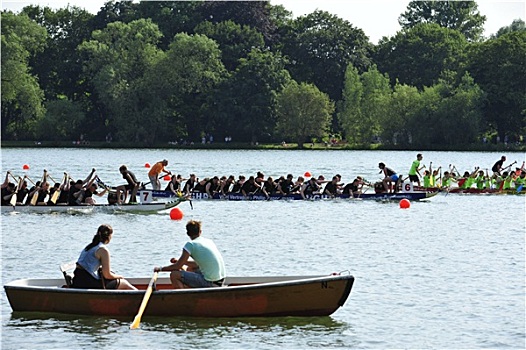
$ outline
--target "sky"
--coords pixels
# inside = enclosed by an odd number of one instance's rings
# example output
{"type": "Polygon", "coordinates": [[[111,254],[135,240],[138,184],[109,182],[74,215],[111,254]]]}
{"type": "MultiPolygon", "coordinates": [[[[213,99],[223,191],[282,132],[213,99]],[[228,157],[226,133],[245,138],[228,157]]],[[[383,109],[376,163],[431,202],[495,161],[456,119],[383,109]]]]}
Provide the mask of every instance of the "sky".
{"type": "MultiPolygon", "coordinates": [[[[385,36],[389,37],[393,36],[401,29],[398,23],[398,17],[406,10],[409,0],[270,0],[273,5],[281,4],[296,17],[308,14],[318,10],[326,11],[348,21],[355,27],[363,30],[373,44],[377,44],[380,39],[385,36]]],[[[526,0],[508,0],[504,1],[490,0],[477,0],[479,12],[486,17],[484,36],[488,37],[502,27],[510,25],[514,19],[521,19],[526,21],[526,0]]],[[[56,8],[62,8],[68,5],[73,5],[83,8],[92,13],[96,13],[104,4],[105,0],[0,0],[2,9],[7,9],[17,12],[26,6],[31,4],[56,8]]]]}

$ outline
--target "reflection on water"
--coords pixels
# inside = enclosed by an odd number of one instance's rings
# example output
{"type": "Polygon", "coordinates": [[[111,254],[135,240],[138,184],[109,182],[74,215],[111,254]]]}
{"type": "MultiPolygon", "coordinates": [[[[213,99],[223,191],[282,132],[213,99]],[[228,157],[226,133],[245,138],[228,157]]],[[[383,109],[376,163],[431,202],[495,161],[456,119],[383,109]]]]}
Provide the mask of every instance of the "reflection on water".
{"type": "MultiPolygon", "coordinates": [[[[85,340],[90,339],[99,347],[115,347],[115,337],[121,337],[123,332],[130,332],[134,335],[147,333],[149,338],[154,337],[177,336],[179,340],[198,348],[223,347],[228,344],[229,347],[273,347],[280,344],[286,347],[300,344],[304,347],[352,347],[358,344],[351,336],[354,332],[350,324],[336,320],[331,317],[283,317],[261,318],[218,318],[214,319],[198,318],[183,318],[147,317],[142,322],[139,330],[133,331],[128,330],[131,320],[120,318],[109,319],[97,317],[43,313],[14,312],[4,326],[6,330],[12,329],[19,333],[31,332],[37,337],[58,332],[73,334],[78,338],[79,344],[83,344],[85,340]]],[[[171,347],[160,339],[157,348],[171,347]]],[[[10,348],[10,344],[5,344],[6,348],[10,348]]]]}

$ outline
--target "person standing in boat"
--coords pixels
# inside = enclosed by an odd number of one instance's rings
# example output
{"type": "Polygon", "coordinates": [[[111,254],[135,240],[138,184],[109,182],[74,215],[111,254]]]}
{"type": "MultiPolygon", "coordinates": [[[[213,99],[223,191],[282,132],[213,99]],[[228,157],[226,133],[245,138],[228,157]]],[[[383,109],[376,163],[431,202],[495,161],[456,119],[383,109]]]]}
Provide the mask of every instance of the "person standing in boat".
{"type": "Polygon", "coordinates": [[[408,173],[410,182],[416,182],[420,187],[421,185],[420,179],[421,175],[419,171],[421,169],[420,166],[420,162],[421,162],[423,158],[422,154],[419,153],[416,160],[414,160],[408,173]]]}
{"type": "Polygon", "coordinates": [[[164,168],[168,165],[168,161],[166,159],[162,159],[164,160],[157,162],[153,165],[148,173],[148,176],[151,183],[153,187],[153,190],[160,190],[161,188],[161,184],[159,178],[161,173],[163,172],[168,175],[172,175],[170,174],[172,173],[164,168]]]}
{"type": "MultiPolygon", "coordinates": [[[[386,167],[386,165],[382,162],[379,163],[379,168],[381,169],[380,174],[382,173],[384,174],[384,178],[382,182],[384,186],[385,192],[392,193],[391,188],[394,188],[393,183],[394,182],[395,186],[398,180],[398,176],[396,172],[390,168],[386,167]]],[[[394,190],[395,190],[396,193],[396,187],[394,190]]]]}
{"type": "Polygon", "coordinates": [[[174,258],[170,259],[171,265],[158,267],[154,267],[154,272],[170,272],[170,279],[174,289],[218,287],[222,286],[223,281],[226,276],[226,270],[222,256],[215,244],[212,240],[202,237],[201,221],[190,220],[186,225],[187,234],[191,240],[184,245],[182,253],[179,259],[174,258]],[[193,261],[189,260],[191,257],[193,261]]]}
{"type": "Polygon", "coordinates": [[[95,289],[109,289],[134,290],[138,289],[132,285],[122,276],[112,272],[110,262],[110,253],[107,247],[112,238],[113,230],[110,225],[104,224],[99,226],[97,232],[93,238],[92,242],[83,249],[76,263],[76,267],[74,274],[72,288],[95,289]]]}
{"type": "Polygon", "coordinates": [[[493,165],[492,170],[494,175],[498,175],[501,176],[501,171],[503,167],[504,162],[506,161],[506,157],[504,156],[502,156],[500,160],[499,160],[493,165]]]}
{"type": "Polygon", "coordinates": [[[137,203],[136,195],[139,187],[139,182],[133,173],[129,170],[128,170],[126,165],[121,165],[119,170],[122,175],[123,179],[127,181],[127,185],[121,185],[116,188],[117,194],[117,204],[121,204],[126,201],[128,191],[131,191],[129,203],[137,203]],[[124,199],[121,198],[121,193],[124,192],[124,199]]]}

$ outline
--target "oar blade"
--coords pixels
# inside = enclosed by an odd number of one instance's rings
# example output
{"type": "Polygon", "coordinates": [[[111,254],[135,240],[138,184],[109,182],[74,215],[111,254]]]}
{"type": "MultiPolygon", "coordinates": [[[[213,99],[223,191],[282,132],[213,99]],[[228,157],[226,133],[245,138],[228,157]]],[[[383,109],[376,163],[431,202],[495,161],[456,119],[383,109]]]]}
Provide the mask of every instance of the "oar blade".
{"type": "Polygon", "coordinates": [[[158,272],[154,272],[154,274],[148,286],[142,301],[138,312],[134,319],[134,320],[130,326],[130,329],[135,329],[139,327],[141,319],[153,290],[153,286],[157,278],[158,274],[158,272]]]}

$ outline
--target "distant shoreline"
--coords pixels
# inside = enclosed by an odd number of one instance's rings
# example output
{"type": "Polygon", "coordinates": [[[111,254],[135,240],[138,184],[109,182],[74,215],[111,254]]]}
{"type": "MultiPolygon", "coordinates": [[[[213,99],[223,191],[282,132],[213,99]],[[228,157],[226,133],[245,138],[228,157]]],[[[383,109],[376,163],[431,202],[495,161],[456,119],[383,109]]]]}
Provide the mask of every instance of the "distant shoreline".
{"type": "Polygon", "coordinates": [[[263,150],[267,149],[272,150],[375,150],[398,151],[468,151],[495,152],[499,151],[506,152],[526,152],[526,145],[484,144],[477,144],[453,147],[449,148],[439,147],[418,148],[408,147],[387,146],[378,144],[372,144],[368,147],[345,144],[337,144],[333,145],[322,143],[305,143],[301,149],[294,143],[282,145],[283,144],[261,144],[239,143],[232,142],[226,143],[208,143],[204,144],[200,143],[186,144],[170,144],[166,143],[151,145],[123,142],[87,142],[80,144],[70,142],[48,141],[1,141],[0,148],[61,148],[84,149],[180,149],[227,150],[235,149],[244,150],[263,150]]]}

